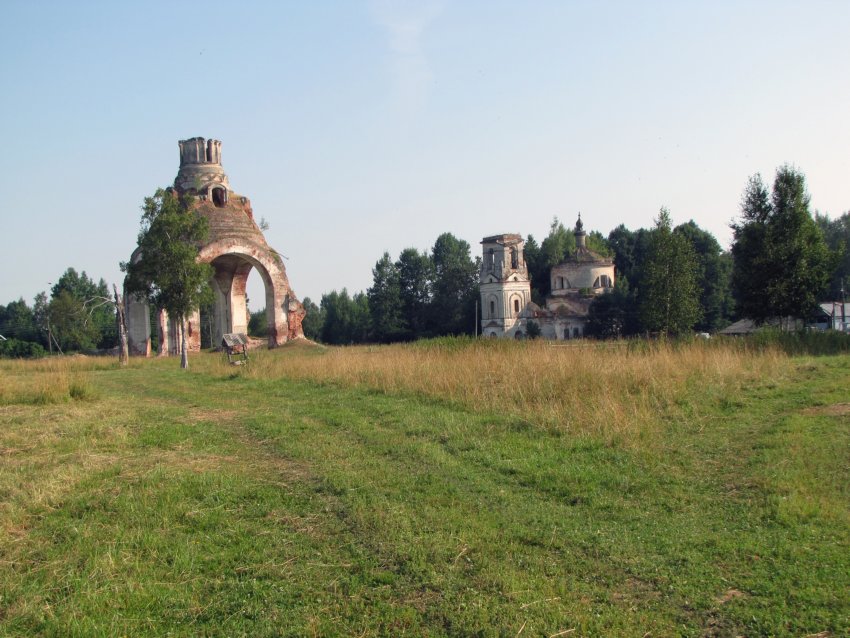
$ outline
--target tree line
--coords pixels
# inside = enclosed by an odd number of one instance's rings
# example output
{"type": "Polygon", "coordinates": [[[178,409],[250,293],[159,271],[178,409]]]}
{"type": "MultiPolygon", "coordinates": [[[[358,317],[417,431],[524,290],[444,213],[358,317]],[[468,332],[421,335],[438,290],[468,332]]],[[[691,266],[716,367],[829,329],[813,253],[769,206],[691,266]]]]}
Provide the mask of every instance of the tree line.
{"type": "MultiPolygon", "coordinates": [[[[606,237],[596,230],[587,235],[586,246],[601,255],[613,258],[617,274],[614,291],[596,298],[591,306],[586,333],[599,338],[622,337],[660,331],[675,334],[692,329],[709,332],[724,327],[735,317],[730,282],[732,267],[731,254],[722,250],[714,236],[691,221],[672,229],[669,212],[663,209],[654,228],[631,231],[621,224],[606,237]]],[[[476,302],[479,298],[478,279],[480,257],[471,257],[469,244],[446,232],[438,238],[430,252],[421,253],[413,248],[404,249],[394,261],[386,251],[374,265],[372,286],[365,292],[350,293],[345,289],[324,294],[318,305],[308,297],[303,300],[307,314],[303,325],[306,337],[329,344],[385,343],[446,335],[474,334],[476,330],[476,302]]],[[[574,254],[576,246],[574,233],[555,217],[546,236],[539,244],[532,234],[526,238],[524,253],[532,284],[532,301],[543,308],[550,289],[550,269],[574,254]]],[[[252,315],[252,325],[259,327],[265,322],[263,310],[252,315]]]]}
{"type": "Polygon", "coordinates": [[[644,331],[678,334],[692,330],[711,332],[744,317],[759,325],[769,321],[808,320],[820,301],[844,301],[844,283],[850,276],[850,212],[835,219],[810,211],[810,198],[803,173],[788,165],[778,168],[770,190],[758,174],[750,178],[742,197],[740,217],[732,223],[733,240],[730,252],[722,251],[715,238],[692,221],[672,229],[668,211],[661,209],[654,228],[633,233],[620,226],[609,234],[608,243],[613,250],[619,279],[613,295],[600,297],[591,307],[590,332],[599,336],[631,335],[644,331]]]}
{"type": "MultiPolygon", "coordinates": [[[[779,167],[770,190],[758,174],[744,188],[739,219],[732,223],[733,241],[730,251],[724,251],[713,235],[692,221],[673,227],[670,213],[662,207],[653,227],[630,230],[621,224],[605,236],[594,230],[587,235],[588,248],[613,260],[617,271],[614,291],[596,298],[590,307],[586,333],[600,338],[621,337],[650,333],[680,334],[693,330],[711,333],[742,317],[761,323],[773,318],[807,318],[820,300],[841,301],[850,282],[850,211],[835,218],[809,210],[810,200],[803,174],[791,166],[779,167]]],[[[439,236],[429,251],[405,248],[394,261],[386,251],[374,265],[372,286],[365,292],[332,291],[323,295],[318,304],[305,297],[304,332],[309,338],[330,344],[379,343],[475,333],[480,257],[473,257],[468,243],[447,232],[439,236]]],[[[48,292],[38,293],[30,307],[22,298],[0,307],[0,356],[20,357],[114,348],[118,339],[115,311],[105,282],[68,268],[48,292]]],[[[194,263],[191,248],[204,233],[199,221],[186,219],[187,204],[158,193],[145,201],[141,238],[145,238],[148,253],[176,251],[182,264],[194,263]],[[158,246],[162,237],[186,236],[181,246],[158,246]],[[180,226],[177,232],[152,232],[167,224],[180,226]]],[[[526,238],[524,254],[532,281],[532,300],[542,307],[550,290],[550,269],[575,253],[575,235],[555,217],[546,236],[539,244],[531,234],[526,238]]],[[[139,264],[148,270],[128,273],[132,290],[162,304],[172,284],[153,280],[154,275],[177,272],[174,268],[162,269],[153,261],[139,264]]],[[[199,265],[189,297],[179,276],[176,280],[182,310],[205,300],[200,292],[208,272],[199,265]]],[[[265,313],[253,313],[250,328],[254,334],[264,331],[265,313]]]]}
{"type": "MultiPolygon", "coordinates": [[[[652,227],[632,230],[621,224],[605,236],[596,230],[588,233],[585,245],[596,253],[613,259],[616,269],[615,290],[595,298],[591,304],[585,333],[601,339],[659,333],[677,335],[693,331],[712,333],[743,317],[760,323],[777,316],[807,318],[822,299],[841,300],[843,281],[850,282],[850,211],[835,219],[810,211],[804,176],[791,166],[778,168],[771,193],[757,174],[745,187],[739,219],[733,223],[734,241],[730,250],[723,250],[716,238],[692,220],[674,227],[670,212],[662,207],[652,227]]],[[[480,257],[471,257],[469,244],[445,232],[427,253],[408,247],[394,261],[387,252],[374,264],[372,286],[365,292],[350,293],[345,289],[324,294],[318,304],[306,297],[305,335],[328,344],[381,343],[444,335],[473,334],[476,330],[475,312],[480,257]]],[[[550,291],[550,269],[576,253],[574,233],[555,217],[545,238],[538,243],[532,234],[526,237],[524,253],[532,284],[532,301],[542,307],[550,291]]],[[[257,324],[262,321],[261,313],[255,313],[257,324]]]]}
{"type": "Polygon", "coordinates": [[[476,327],[476,304],[479,295],[478,282],[480,259],[472,257],[469,243],[449,233],[442,233],[429,251],[421,252],[414,248],[404,249],[395,261],[386,251],[373,267],[373,282],[366,292],[351,294],[345,289],[324,294],[318,305],[308,297],[303,301],[307,313],[303,325],[306,337],[329,344],[384,343],[447,335],[474,334],[476,327]]]}
{"type": "Polygon", "coordinates": [[[5,339],[0,341],[0,356],[15,357],[37,357],[50,353],[85,352],[112,348],[117,344],[118,335],[115,311],[106,283],[102,278],[96,282],[83,271],[79,273],[73,268],[68,268],[50,289],[50,295],[43,291],[37,294],[31,307],[23,298],[0,306],[0,334],[5,339]]]}

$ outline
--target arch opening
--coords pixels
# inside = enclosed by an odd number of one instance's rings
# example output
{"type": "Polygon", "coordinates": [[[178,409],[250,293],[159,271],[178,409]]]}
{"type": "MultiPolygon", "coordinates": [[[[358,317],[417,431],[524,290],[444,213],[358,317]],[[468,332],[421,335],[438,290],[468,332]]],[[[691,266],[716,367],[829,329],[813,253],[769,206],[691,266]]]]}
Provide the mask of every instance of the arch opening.
{"type": "Polygon", "coordinates": [[[265,305],[266,335],[270,346],[274,346],[276,342],[275,292],[271,276],[263,264],[247,255],[235,253],[227,253],[218,256],[210,262],[214,270],[211,285],[213,292],[213,299],[209,312],[209,324],[207,328],[213,348],[218,347],[224,333],[249,333],[250,315],[247,292],[249,275],[255,270],[259,273],[263,286],[265,305]]]}
{"type": "Polygon", "coordinates": [[[227,194],[225,189],[220,187],[216,187],[211,190],[212,199],[214,206],[220,208],[225,206],[227,202],[227,194]]]}

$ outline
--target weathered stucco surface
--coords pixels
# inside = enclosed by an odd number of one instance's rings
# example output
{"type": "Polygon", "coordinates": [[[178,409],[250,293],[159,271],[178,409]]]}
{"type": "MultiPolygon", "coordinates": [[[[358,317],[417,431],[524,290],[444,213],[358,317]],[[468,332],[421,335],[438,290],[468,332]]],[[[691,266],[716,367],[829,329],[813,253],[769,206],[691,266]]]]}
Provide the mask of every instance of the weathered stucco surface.
{"type": "Polygon", "coordinates": [[[601,256],[587,248],[580,216],[574,231],[577,248],[570,258],[552,268],[550,272],[551,291],[546,300],[546,307],[542,308],[531,301],[531,281],[524,259],[524,244],[521,234],[506,234],[487,237],[482,241],[483,251],[480,275],[481,309],[481,331],[484,336],[523,338],[528,334],[528,324],[533,321],[540,329],[543,337],[550,339],[569,339],[583,336],[592,297],[613,290],[615,269],[612,259],[601,256]]]}

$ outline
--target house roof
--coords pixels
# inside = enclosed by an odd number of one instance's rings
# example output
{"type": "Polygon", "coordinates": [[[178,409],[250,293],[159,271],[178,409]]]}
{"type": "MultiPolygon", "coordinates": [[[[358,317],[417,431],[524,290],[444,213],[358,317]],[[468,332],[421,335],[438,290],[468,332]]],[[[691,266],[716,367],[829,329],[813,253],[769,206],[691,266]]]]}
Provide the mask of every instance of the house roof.
{"type": "Polygon", "coordinates": [[[759,327],[751,319],[742,319],[731,324],[717,333],[721,335],[734,336],[750,334],[756,331],[759,327]]]}
{"type": "Polygon", "coordinates": [[[799,330],[804,328],[804,322],[798,319],[791,317],[780,318],[776,317],[772,317],[759,324],[750,319],[743,319],[736,322],[719,331],[718,335],[735,336],[751,334],[764,328],[779,328],[783,330],[799,330]]]}
{"type": "Polygon", "coordinates": [[[601,255],[584,246],[579,246],[573,254],[562,263],[603,263],[607,264],[614,263],[612,259],[601,255]]]}
{"type": "Polygon", "coordinates": [[[843,307],[843,316],[850,319],[850,302],[843,303],[841,302],[823,302],[818,305],[823,312],[823,313],[830,317],[835,316],[842,316],[842,305],[843,307]]]}
{"type": "Polygon", "coordinates": [[[586,317],[593,299],[573,294],[554,297],[550,296],[547,301],[551,300],[554,307],[550,307],[549,311],[556,316],[567,317],[571,316],[580,317],[586,317]]]}
{"type": "Polygon", "coordinates": [[[495,235],[486,237],[480,242],[481,244],[494,243],[508,245],[512,245],[523,241],[522,235],[511,233],[507,233],[505,234],[495,235]]]}

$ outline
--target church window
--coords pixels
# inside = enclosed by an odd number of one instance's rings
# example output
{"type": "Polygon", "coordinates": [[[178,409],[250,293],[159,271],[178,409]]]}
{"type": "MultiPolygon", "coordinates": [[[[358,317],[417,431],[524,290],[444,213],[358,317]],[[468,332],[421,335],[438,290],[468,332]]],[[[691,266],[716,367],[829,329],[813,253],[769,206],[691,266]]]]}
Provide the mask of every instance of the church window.
{"type": "Polygon", "coordinates": [[[520,311],[520,303],[518,299],[514,299],[513,304],[514,302],[514,311],[517,315],[520,311]]]}
{"type": "Polygon", "coordinates": [[[511,268],[513,269],[517,269],[518,267],[518,252],[516,248],[512,246],[511,251],[511,268]]]}
{"type": "Polygon", "coordinates": [[[491,299],[490,304],[490,316],[491,318],[496,316],[495,309],[495,301],[491,299]]]}
{"type": "Polygon", "coordinates": [[[224,188],[217,187],[212,189],[212,194],[213,204],[217,207],[224,207],[226,203],[226,192],[224,188]]]}
{"type": "Polygon", "coordinates": [[[578,327],[574,327],[573,330],[573,338],[579,338],[580,336],[580,330],[578,327]]]}
{"type": "Polygon", "coordinates": [[[492,248],[488,251],[487,258],[487,271],[493,271],[494,269],[495,258],[494,255],[494,251],[492,248]]]}

